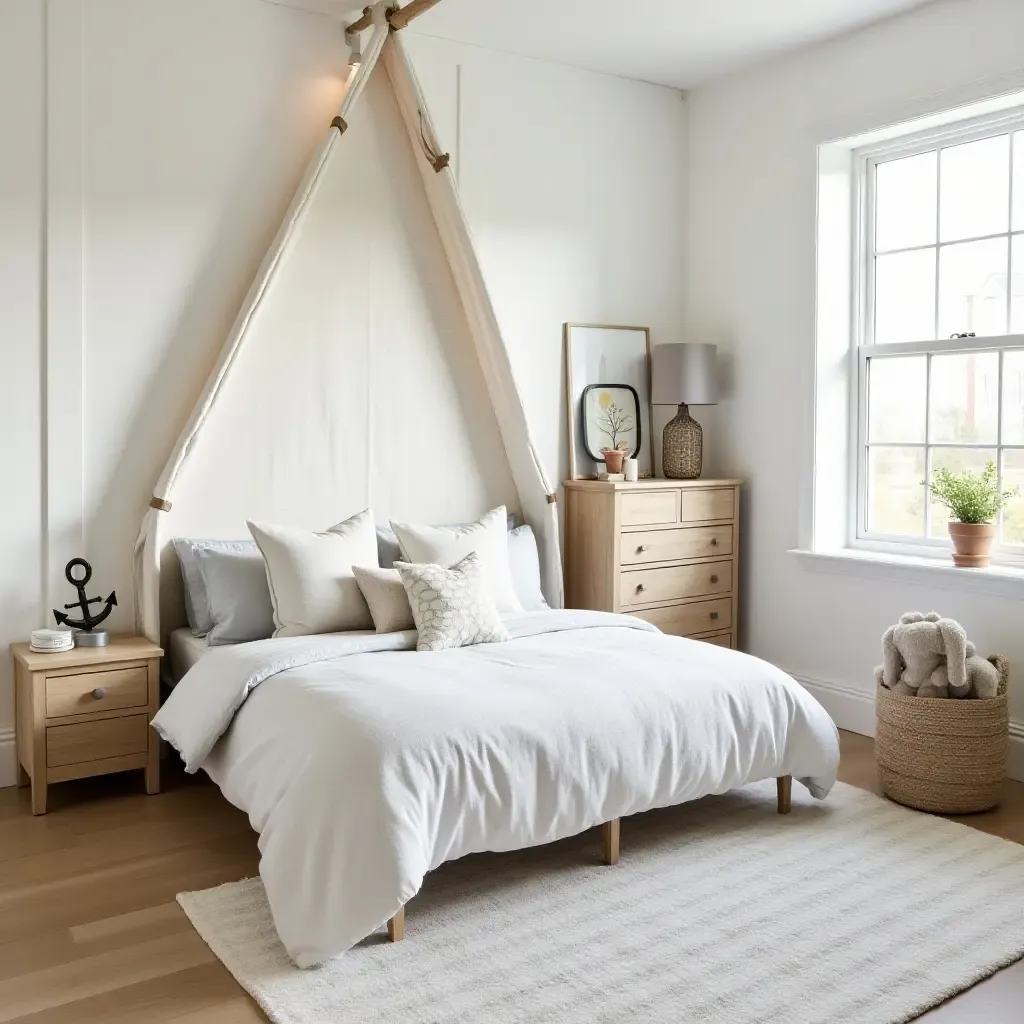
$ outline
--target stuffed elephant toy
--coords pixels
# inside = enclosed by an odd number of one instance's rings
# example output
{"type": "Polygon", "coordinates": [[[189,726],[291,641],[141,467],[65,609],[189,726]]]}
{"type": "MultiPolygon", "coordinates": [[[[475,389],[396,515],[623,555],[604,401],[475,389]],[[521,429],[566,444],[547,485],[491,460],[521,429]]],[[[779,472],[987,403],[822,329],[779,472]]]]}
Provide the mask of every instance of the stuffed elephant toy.
{"type": "Polygon", "coordinates": [[[882,639],[883,665],[878,672],[880,682],[896,693],[936,698],[977,696],[982,698],[995,697],[998,688],[999,674],[995,666],[977,655],[963,628],[955,620],[941,617],[936,613],[910,612],[902,615],[899,623],[887,629],[882,639]]]}
{"type": "Polygon", "coordinates": [[[970,687],[966,667],[968,641],[964,629],[954,620],[940,617],[937,613],[908,612],[901,617],[899,623],[888,628],[882,638],[883,659],[882,683],[896,693],[934,697],[966,697],[970,687]]]}

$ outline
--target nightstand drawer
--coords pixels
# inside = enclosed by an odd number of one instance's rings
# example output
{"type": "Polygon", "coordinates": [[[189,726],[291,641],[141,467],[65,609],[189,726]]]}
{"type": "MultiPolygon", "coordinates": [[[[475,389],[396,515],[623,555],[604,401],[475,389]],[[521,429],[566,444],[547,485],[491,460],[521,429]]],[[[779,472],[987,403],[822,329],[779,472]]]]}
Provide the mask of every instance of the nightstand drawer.
{"type": "Polygon", "coordinates": [[[149,730],[148,715],[144,714],[46,728],[46,763],[49,768],[146,752],[149,744],[149,730]]]}
{"type": "Polygon", "coordinates": [[[704,490],[689,490],[681,492],[681,513],[680,518],[682,522],[691,522],[733,519],[735,514],[734,501],[735,490],[731,488],[721,488],[704,490]]]}
{"type": "Polygon", "coordinates": [[[620,498],[621,526],[635,526],[665,524],[676,524],[679,520],[680,499],[678,491],[643,491],[622,494],[620,498]]]}
{"type": "Polygon", "coordinates": [[[641,531],[620,534],[620,563],[624,566],[656,562],[672,561],[717,555],[727,556],[732,554],[732,540],[733,532],[731,526],[714,526],[641,531]]]}
{"type": "MultiPolygon", "coordinates": [[[[635,570],[621,573],[619,581],[619,604],[624,607],[637,606],[686,598],[727,593],[731,590],[732,578],[732,561],[723,561],[694,565],[635,570]]],[[[728,628],[729,624],[725,623],[722,628],[728,628]]]]}
{"type": "Polygon", "coordinates": [[[120,669],[54,676],[46,676],[46,716],[50,718],[109,711],[135,707],[146,707],[149,703],[147,666],[143,664],[120,669]]]}
{"type": "Polygon", "coordinates": [[[718,629],[729,629],[732,625],[732,600],[728,598],[629,613],[653,624],[666,633],[683,636],[718,629]]]}

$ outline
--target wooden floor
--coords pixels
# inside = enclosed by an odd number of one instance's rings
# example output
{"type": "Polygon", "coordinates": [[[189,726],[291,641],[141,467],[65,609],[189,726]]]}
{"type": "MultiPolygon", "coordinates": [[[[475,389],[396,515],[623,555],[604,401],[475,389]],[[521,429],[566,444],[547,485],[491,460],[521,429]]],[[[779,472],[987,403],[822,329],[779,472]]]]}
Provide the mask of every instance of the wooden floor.
{"type": "MultiPolygon", "coordinates": [[[[258,857],[255,838],[244,816],[225,802],[214,785],[171,775],[167,791],[153,798],[142,795],[142,772],[51,787],[51,814],[33,819],[26,790],[0,790],[0,1020],[39,1024],[265,1024],[265,1018],[203,943],[173,900],[177,891],[207,887],[256,873],[258,857]]],[[[1024,961],[1009,968],[920,1019],[931,1024],[1019,1024],[1024,1018],[1024,961]]],[[[963,820],[982,830],[1024,843],[1024,784],[1011,783],[1000,810],[963,820]]],[[[876,790],[871,740],[843,733],[843,781],[876,790]]]]}

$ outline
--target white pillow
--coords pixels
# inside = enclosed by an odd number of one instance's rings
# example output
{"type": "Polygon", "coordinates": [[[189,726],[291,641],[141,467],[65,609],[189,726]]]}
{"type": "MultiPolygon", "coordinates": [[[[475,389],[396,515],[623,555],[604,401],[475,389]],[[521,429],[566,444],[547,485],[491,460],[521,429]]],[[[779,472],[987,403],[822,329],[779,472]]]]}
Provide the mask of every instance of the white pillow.
{"type": "Polygon", "coordinates": [[[508,559],[515,592],[524,611],[545,610],[549,608],[543,593],[541,585],[539,554],[535,536],[530,525],[522,525],[508,532],[508,559]]]}
{"type": "Polygon", "coordinates": [[[373,628],[373,619],[352,572],[353,565],[375,565],[377,558],[377,546],[372,511],[368,509],[322,533],[262,522],[248,522],[248,526],[264,558],[274,611],[275,637],[299,636],[373,628]]]}
{"type": "Polygon", "coordinates": [[[415,629],[415,624],[406,591],[397,569],[353,566],[353,571],[356,581],[372,615],[375,631],[380,634],[415,629]]]}
{"type": "Polygon", "coordinates": [[[398,539],[406,562],[420,564],[432,564],[449,568],[472,552],[476,552],[482,564],[483,573],[498,611],[502,613],[515,613],[523,610],[515,592],[509,567],[506,508],[502,506],[484,515],[480,520],[454,529],[401,523],[392,520],[391,525],[398,539]]]}
{"type": "Polygon", "coordinates": [[[478,644],[509,641],[511,636],[503,624],[491,596],[489,582],[483,561],[476,552],[472,552],[454,566],[446,568],[436,564],[416,565],[396,561],[395,566],[405,588],[418,632],[417,651],[439,651],[478,644]]]}

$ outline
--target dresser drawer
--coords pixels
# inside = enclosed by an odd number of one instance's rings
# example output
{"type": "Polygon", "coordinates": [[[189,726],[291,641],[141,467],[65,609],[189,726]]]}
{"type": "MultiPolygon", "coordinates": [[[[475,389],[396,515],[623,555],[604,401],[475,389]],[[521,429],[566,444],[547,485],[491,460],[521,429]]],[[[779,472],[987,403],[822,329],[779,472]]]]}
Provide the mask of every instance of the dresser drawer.
{"type": "Polygon", "coordinates": [[[702,636],[696,638],[703,642],[727,648],[732,648],[733,634],[731,632],[702,636]]]}
{"type": "Polygon", "coordinates": [[[732,598],[712,600],[629,613],[651,623],[666,633],[683,636],[710,631],[718,628],[729,629],[732,625],[732,598]]]}
{"type": "Polygon", "coordinates": [[[682,522],[691,522],[733,519],[735,514],[734,501],[735,492],[731,489],[720,488],[703,490],[685,490],[681,492],[681,513],[680,518],[682,522]]]}
{"type": "Polygon", "coordinates": [[[713,526],[640,531],[621,534],[619,544],[620,564],[624,566],[657,562],[672,561],[717,555],[727,556],[732,554],[732,542],[733,532],[731,526],[713,526]]]}
{"type": "Polygon", "coordinates": [[[131,667],[86,673],[57,676],[47,676],[45,685],[46,695],[46,716],[50,718],[138,707],[147,707],[148,703],[148,672],[145,664],[131,667]]]}
{"type": "MultiPolygon", "coordinates": [[[[621,573],[619,581],[619,603],[621,607],[635,606],[701,596],[729,593],[731,589],[733,564],[730,560],[693,565],[634,570],[621,573]]],[[[729,623],[725,623],[722,628],[728,628],[729,623]]]]}
{"type": "Polygon", "coordinates": [[[46,762],[48,767],[55,767],[146,752],[149,744],[149,731],[148,716],[144,714],[50,727],[46,729],[46,762]]]}
{"type": "Polygon", "coordinates": [[[622,526],[636,526],[679,523],[680,496],[678,491],[664,490],[626,493],[621,495],[620,520],[622,526]]]}

